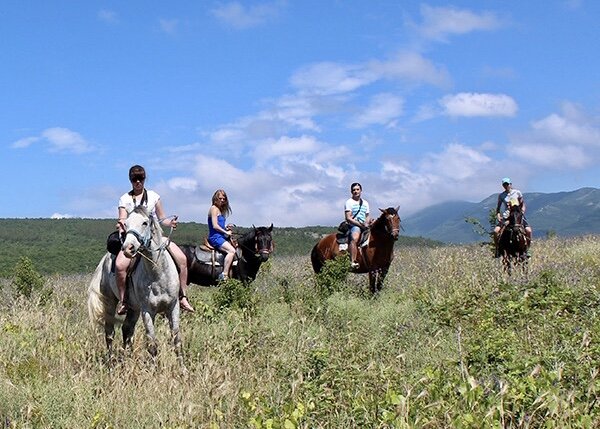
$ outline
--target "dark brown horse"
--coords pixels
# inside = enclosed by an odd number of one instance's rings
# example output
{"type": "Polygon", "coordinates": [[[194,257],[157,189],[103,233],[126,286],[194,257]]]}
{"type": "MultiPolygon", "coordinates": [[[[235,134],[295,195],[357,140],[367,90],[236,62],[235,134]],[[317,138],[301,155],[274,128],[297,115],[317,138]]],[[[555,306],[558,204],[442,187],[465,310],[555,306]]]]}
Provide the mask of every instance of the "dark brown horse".
{"type": "MultiPolygon", "coordinates": [[[[267,261],[273,250],[272,230],[273,224],[269,227],[254,227],[247,233],[241,236],[237,241],[236,254],[230,277],[246,283],[254,280],[262,263],[267,261]]],[[[179,245],[186,256],[188,271],[188,282],[204,286],[217,285],[219,275],[223,270],[224,254],[218,251],[213,252],[202,249],[198,246],[192,245],[179,245]]]]}
{"type": "Polygon", "coordinates": [[[505,225],[500,232],[500,237],[498,241],[498,247],[499,253],[502,257],[502,261],[504,269],[510,276],[512,269],[520,265],[525,273],[527,272],[528,255],[527,257],[528,242],[523,221],[523,214],[520,205],[511,205],[509,215],[505,225]]]}
{"type": "MultiPolygon", "coordinates": [[[[382,213],[373,223],[370,228],[368,241],[363,245],[359,245],[357,255],[358,268],[352,271],[356,273],[368,273],[370,289],[373,293],[380,291],[392,260],[394,244],[398,237],[400,229],[400,219],[397,208],[390,207],[386,209],[379,209],[382,213]]],[[[311,261],[315,273],[319,273],[327,260],[335,259],[340,253],[346,253],[346,246],[340,247],[337,234],[333,233],[322,238],[313,248],[311,254],[311,261]]]]}

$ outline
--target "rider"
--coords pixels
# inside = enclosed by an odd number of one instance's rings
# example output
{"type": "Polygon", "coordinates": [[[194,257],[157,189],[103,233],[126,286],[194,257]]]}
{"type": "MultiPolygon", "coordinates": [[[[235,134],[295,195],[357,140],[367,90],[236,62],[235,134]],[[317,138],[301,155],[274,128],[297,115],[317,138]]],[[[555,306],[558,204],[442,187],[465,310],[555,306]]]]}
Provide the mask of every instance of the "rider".
{"type": "Polygon", "coordinates": [[[354,270],[360,266],[356,261],[358,250],[357,243],[361,235],[361,231],[367,229],[373,221],[370,216],[369,205],[367,201],[361,198],[362,192],[362,187],[360,183],[356,182],[351,184],[351,198],[348,199],[345,204],[345,219],[350,226],[349,234],[350,238],[349,246],[351,261],[351,266],[354,270]]]}
{"type": "MultiPolygon", "coordinates": [[[[139,165],[134,165],[129,170],[129,178],[132,185],[132,190],[122,195],[119,200],[118,207],[118,214],[119,218],[117,224],[120,233],[125,232],[124,223],[128,215],[139,205],[143,205],[153,217],[157,217],[162,225],[170,227],[174,229],[177,227],[177,217],[166,218],[160,197],[155,191],[144,189],[144,184],[146,177],[145,169],[139,165]]],[[[195,312],[188,300],[186,295],[187,283],[187,264],[186,257],[179,247],[172,241],[170,241],[168,248],[179,270],[180,290],[180,305],[182,309],[191,312],[195,312]]],[[[121,250],[116,257],[116,281],[120,296],[121,304],[117,312],[120,315],[126,314],[128,308],[125,298],[126,280],[127,270],[132,260],[127,258],[121,250]]]]}
{"type": "Polygon", "coordinates": [[[502,179],[503,192],[499,194],[497,203],[496,212],[497,223],[494,229],[494,241],[496,250],[495,257],[499,257],[498,246],[500,236],[500,232],[508,217],[510,212],[510,204],[518,204],[520,207],[523,214],[523,226],[524,226],[527,239],[527,257],[530,257],[529,249],[532,239],[532,230],[525,217],[526,205],[522,193],[518,190],[513,188],[511,179],[508,176],[502,179]]]}
{"type": "Polygon", "coordinates": [[[231,210],[226,192],[219,188],[213,195],[212,200],[212,204],[208,213],[208,226],[209,230],[208,241],[211,246],[225,253],[223,272],[219,276],[219,280],[227,280],[233,261],[235,254],[235,249],[230,240],[232,233],[232,224],[225,225],[226,217],[230,215],[231,210]]]}

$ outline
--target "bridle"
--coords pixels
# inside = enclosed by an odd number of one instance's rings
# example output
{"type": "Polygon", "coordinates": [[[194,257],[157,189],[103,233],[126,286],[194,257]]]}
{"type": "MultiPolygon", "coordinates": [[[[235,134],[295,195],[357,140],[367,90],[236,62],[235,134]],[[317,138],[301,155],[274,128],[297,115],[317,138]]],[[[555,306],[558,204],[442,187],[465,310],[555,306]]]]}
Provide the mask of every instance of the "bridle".
{"type": "Polygon", "coordinates": [[[152,248],[152,224],[153,220],[149,217],[148,218],[146,228],[141,232],[133,228],[126,229],[125,238],[126,240],[127,235],[131,234],[140,244],[139,248],[132,254],[132,257],[139,254],[146,259],[156,265],[155,261],[148,257],[145,253],[159,252],[158,256],[160,259],[160,254],[170,245],[170,236],[174,230],[172,226],[166,240],[155,248],[152,248]]]}
{"type": "MultiPolygon", "coordinates": [[[[238,246],[246,250],[252,252],[256,256],[265,255],[269,256],[273,252],[274,248],[274,244],[272,238],[269,240],[262,240],[259,238],[259,234],[255,231],[254,242],[254,248],[251,248],[243,244],[238,240],[238,246]],[[264,246],[264,241],[269,242],[268,248],[264,246]]],[[[265,234],[260,233],[264,236],[265,234]]]]}

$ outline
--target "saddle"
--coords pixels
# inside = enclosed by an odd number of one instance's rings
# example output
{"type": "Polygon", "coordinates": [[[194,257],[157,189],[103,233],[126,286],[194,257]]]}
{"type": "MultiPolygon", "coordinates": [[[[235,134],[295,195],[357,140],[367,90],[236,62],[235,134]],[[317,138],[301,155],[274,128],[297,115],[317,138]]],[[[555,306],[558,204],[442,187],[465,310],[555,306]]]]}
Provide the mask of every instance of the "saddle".
{"type": "MultiPolygon", "coordinates": [[[[210,265],[212,268],[212,274],[214,278],[216,267],[222,267],[224,264],[225,254],[214,247],[208,242],[208,238],[205,236],[202,243],[196,246],[194,254],[197,261],[201,264],[210,265]]],[[[237,246],[237,241],[231,240],[232,246],[233,244],[236,250],[234,259],[232,264],[232,268],[237,265],[239,258],[241,258],[241,249],[237,246]]]]}
{"type": "MultiPolygon", "coordinates": [[[[350,236],[349,232],[345,233],[338,232],[336,235],[336,240],[339,246],[339,250],[346,250],[350,240],[350,236]]],[[[370,235],[370,229],[366,229],[361,231],[361,235],[359,237],[358,243],[358,247],[361,248],[367,245],[370,235]]]]}

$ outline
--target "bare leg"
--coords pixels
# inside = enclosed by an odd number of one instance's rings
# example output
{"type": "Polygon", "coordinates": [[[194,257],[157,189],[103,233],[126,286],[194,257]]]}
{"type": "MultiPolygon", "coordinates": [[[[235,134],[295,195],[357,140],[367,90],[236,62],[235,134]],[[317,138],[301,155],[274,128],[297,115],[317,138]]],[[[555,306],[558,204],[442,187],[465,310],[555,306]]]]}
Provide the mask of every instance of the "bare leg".
{"type": "Polygon", "coordinates": [[[177,245],[173,241],[169,245],[169,250],[174,259],[175,262],[178,267],[179,271],[180,293],[181,298],[180,301],[180,306],[185,310],[191,312],[195,311],[189,302],[187,296],[187,260],[185,255],[177,245]]]}
{"type": "Polygon", "coordinates": [[[119,293],[119,298],[121,303],[118,309],[117,313],[120,315],[124,315],[127,311],[127,304],[125,299],[127,270],[131,261],[120,251],[116,258],[115,264],[115,268],[116,282],[119,293]]]}
{"type": "Polygon", "coordinates": [[[229,275],[235,254],[235,249],[230,242],[225,242],[219,249],[226,252],[224,263],[224,269],[223,273],[224,279],[228,279],[229,275]]]}
{"type": "Polygon", "coordinates": [[[354,232],[351,234],[349,246],[351,262],[351,266],[352,268],[356,268],[358,267],[357,258],[358,249],[357,244],[360,237],[360,232],[354,232]]]}

